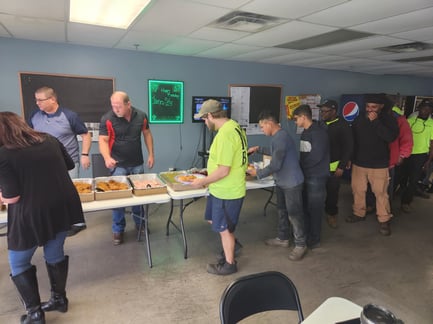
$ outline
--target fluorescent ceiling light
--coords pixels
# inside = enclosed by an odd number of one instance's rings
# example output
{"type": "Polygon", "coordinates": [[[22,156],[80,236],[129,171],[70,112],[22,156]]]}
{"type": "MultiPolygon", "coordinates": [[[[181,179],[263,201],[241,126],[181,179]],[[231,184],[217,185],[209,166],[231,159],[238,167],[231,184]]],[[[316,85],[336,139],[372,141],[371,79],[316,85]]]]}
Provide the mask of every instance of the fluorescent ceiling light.
{"type": "Polygon", "coordinates": [[[150,2],[152,0],[70,0],[70,15],[69,20],[72,22],[117,28],[127,29],[129,26],[142,11],[150,2]]]}

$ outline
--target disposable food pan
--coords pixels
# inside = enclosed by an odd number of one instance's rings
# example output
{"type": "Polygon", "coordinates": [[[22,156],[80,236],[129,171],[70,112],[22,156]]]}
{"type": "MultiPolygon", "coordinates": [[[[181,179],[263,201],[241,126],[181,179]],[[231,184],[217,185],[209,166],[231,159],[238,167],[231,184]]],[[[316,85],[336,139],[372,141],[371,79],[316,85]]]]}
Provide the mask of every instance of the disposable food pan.
{"type": "Polygon", "coordinates": [[[154,173],[148,174],[139,174],[129,175],[128,178],[131,183],[133,190],[133,194],[136,196],[152,195],[157,194],[162,194],[167,192],[167,188],[165,183],[160,179],[158,175],[154,173]]]}
{"type": "Polygon", "coordinates": [[[88,202],[93,201],[95,200],[94,183],[93,178],[77,178],[72,180],[78,192],[81,202],[88,202]],[[83,193],[78,189],[82,186],[86,186],[84,185],[90,185],[90,188],[91,192],[87,193],[83,193]]]}
{"type": "Polygon", "coordinates": [[[95,178],[95,200],[102,200],[132,197],[132,188],[128,179],[127,176],[111,176],[109,177],[99,177],[95,178]],[[121,184],[125,189],[116,189],[116,184],[121,184]],[[107,187],[107,184],[111,184],[115,186],[107,187]]]}

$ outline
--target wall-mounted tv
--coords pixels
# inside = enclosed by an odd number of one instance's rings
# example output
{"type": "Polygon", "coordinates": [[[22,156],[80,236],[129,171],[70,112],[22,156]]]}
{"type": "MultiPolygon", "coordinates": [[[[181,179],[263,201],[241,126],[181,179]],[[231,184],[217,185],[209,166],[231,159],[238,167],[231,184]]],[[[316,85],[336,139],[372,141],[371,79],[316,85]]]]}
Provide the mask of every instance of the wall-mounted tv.
{"type": "Polygon", "coordinates": [[[231,115],[231,97],[226,97],[206,96],[193,96],[192,99],[192,123],[205,122],[201,119],[195,119],[194,116],[197,112],[198,113],[203,103],[204,102],[209,99],[214,99],[219,101],[222,105],[223,109],[227,111],[227,114],[229,118],[231,115]]]}

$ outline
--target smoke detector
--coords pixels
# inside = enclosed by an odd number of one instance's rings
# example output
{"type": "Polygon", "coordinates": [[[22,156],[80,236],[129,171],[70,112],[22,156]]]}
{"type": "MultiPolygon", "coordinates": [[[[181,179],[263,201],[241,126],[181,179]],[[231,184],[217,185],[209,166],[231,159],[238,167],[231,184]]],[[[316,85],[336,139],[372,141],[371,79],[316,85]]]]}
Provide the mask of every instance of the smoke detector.
{"type": "Polygon", "coordinates": [[[240,11],[234,11],[220,18],[208,25],[210,27],[226,29],[237,31],[253,33],[259,32],[278,25],[288,21],[287,19],[276,17],[252,13],[240,11]]]}

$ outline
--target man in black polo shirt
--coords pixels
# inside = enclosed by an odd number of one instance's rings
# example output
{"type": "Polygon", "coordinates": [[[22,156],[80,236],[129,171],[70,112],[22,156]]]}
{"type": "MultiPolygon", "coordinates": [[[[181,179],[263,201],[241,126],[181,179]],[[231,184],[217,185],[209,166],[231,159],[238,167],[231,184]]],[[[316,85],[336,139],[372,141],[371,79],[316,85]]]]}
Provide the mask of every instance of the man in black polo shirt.
{"type": "MultiPolygon", "coordinates": [[[[148,168],[152,168],[154,163],[153,138],[149,127],[147,114],[131,106],[130,98],[125,92],[117,91],[112,94],[111,100],[112,111],[108,112],[101,118],[99,136],[99,149],[104,159],[106,167],[110,170],[113,176],[144,173],[142,145],[141,144],[141,134],[143,134],[145,143],[148,153],[148,157],[147,164],[148,168]]],[[[116,245],[123,243],[123,234],[126,223],[124,215],[125,213],[125,208],[117,208],[113,210],[112,218],[113,244],[116,245]]],[[[141,215],[141,210],[140,206],[132,206],[132,213],[138,231],[141,215]]]]}

